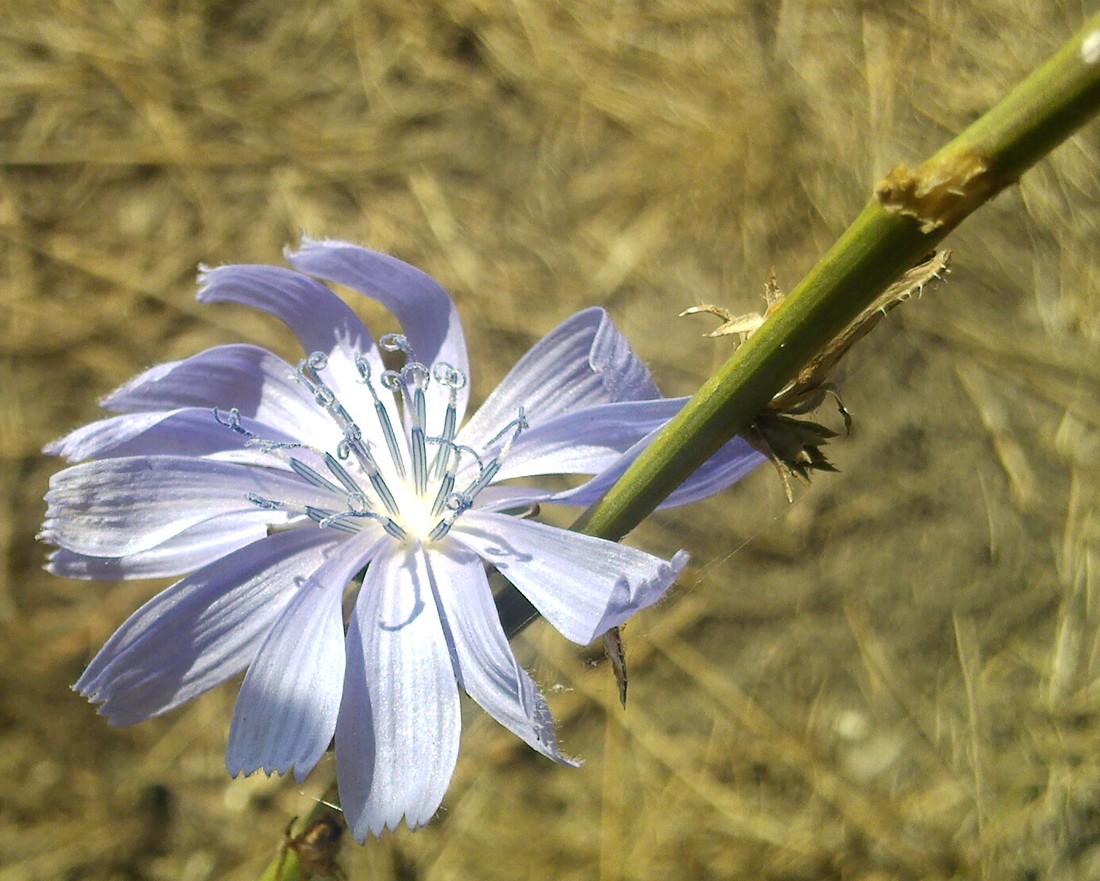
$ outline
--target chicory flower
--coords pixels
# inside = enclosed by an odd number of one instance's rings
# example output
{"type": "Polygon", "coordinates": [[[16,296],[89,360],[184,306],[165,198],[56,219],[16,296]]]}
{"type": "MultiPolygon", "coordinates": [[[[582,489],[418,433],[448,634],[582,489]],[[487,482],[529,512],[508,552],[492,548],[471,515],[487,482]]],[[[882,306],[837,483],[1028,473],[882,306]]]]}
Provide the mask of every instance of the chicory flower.
{"type": "MultiPolygon", "coordinates": [[[[339,242],[309,242],[288,257],[294,268],[227,266],[202,272],[199,300],[245,304],[281,318],[297,334],[307,356],[295,367],[260,347],[230,344],[150,369],[108,396],[101,405],[117,415],[79,429],[46,449],[77,463],[54,475],[42,537],[57,546],[47,567],[56,574],[79,578],[184,577],[145,604],[117,630],[73,687],[118,726],[161,715],[246,669],[229,736],[227,763],[230,774],[292,771],[300,781],[334,741],[341,802],[355,838],[428,822],[441,803],[455,765],[460,733],[460,687],[505,727],[555,762],[573,764],[558,747],[550,712],[535,683],[516,662],[499,621],[486,573],[488,565],[501,571],[566,638],[585,645],[663,596],[686,561],[682,552],[667,561],[621,545],[538,523],[522,515],[539,504],[587,504],[597,498],[684,401],[662,399],[648,371],[600,308],[580,312],[555,329],[526,355],[463,427],[470,367],[462,329],[451,297],[427,275],[391,257],[339,242]],[[321,280],[344,285],[378,301],[396,315],[404,331],[375,341],[354,313],[321,280]],[[596,476],[578,489],[557,493],[515,482],[559,473],[596,476]],[[362,573],[362,584],[346,614],[348,590],[362,573]]],[[[733,441],[670,499],[671,505],[699,499],[731,483],[761,461],[743,442],[733,441]]]]}

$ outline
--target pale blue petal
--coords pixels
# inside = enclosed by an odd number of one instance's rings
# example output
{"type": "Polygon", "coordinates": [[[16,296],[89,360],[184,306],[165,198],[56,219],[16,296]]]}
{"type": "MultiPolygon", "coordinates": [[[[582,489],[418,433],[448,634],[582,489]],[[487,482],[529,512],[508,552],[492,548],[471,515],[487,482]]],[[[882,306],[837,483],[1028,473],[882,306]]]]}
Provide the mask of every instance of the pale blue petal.
{"type": "MultiPolygon", "coordinates": [[[[361,384],[361,377],[355,365],[355,357],[360,355],[370,366],[372,379],[378,384],[385,368],[373,338],[355,313],[334,293],[314,279],[300,273],[279,267],[256,265],[233,265],[204,270],[200,276],[199,300],[203,302],[234,302],[255,308],[273,315],[288,325],[298,337],[306,354],[323,353],[328,359],[327,367],[319,372],[319,377],[333,392],[366,438],[382,443],[381,431],[374,416],[373,400],[361,384]]],[[[392,420],[398,418],[391,394],[385,393],[380,397],[392,420]]],[[[324,422],[327,418],[318,419],[314,422],[324,422]]]]}
{"type": "MultiPolygon", "coordinates": [[[[460,319],[450,296],[445,289],[425,273],[393,257],[340,241],[316,241],[305,239],[300,249],[287,255],[290,262],[300,271],[352,289],[380,303],[397,317],[417,359],[429,366],[442,361],[461,371],[469,381],[470,373],[466,343],[460,319]]],[[[449,396],[448,391],[434,382],[429,385],[428,396],[434,399],[429,412],[442,414],[449,396]]],[[[468,381],[457,393],[456,405],[459,423],[464,414],[469,393],[468,381]]]]}
{"type": "Polygon", "coordinates": [[[496,480],[552,474],[596,474],[617,464],[626,452],[665,423],[681,409],[686,398],[623,402],[595,406],[563,414],[544,423],[529,413],[531,424],[509,448],[496,480]]]}
{"type": "Polygon", "coordinates": [[[679,551],[670,562],[617,543],[510,516],[471,510],[458,520],[448,536],[465,545],[498,569],[564,637],[584,645],[662,598],[688,559],[679,551]]]}
{"type": "Polygon", "coordinates": [[[496,511],[521,511],[538,505],[544,501],[553,500],[555,492],[532,487],[513,485],[491,485],[477,495],[472,506],[477,510],[496,511]]]}
{"type": "Polygon", "coordinates": [[[279,267],[260,265],[229,265],[201,271],[198,298],[200,302],[234,302],[266,312],[282,321],[294,331],[306,353],[318,351],[328,354],[339,348],[346,348],[365,356],[375,349],[374,340],[356,314],[334,293],[314,279],[295,271],[279,267]]]}
{"type": "Polygon", "coordinates": [[[422,554],[394,544],[382,551],[370,565],[348,628],[345,682],[336,735],[336,762],[341,804],[354,837],[361,842],[370,834],[380,835],[385,828],[396,829],[403,816],[411,829],[426,824],[437,811],[451,778],[457,757],[460,731],[460,704],[454,668],[422,554]]]}
{"type": "Polygon", "coordinates": [[[451,543],[445,551],[430,550],[427,556],[433,582],[454,649],[459,681],[466,692],[490,715],[536,750],[557,762],[574,766],[578,764],[564,756],[559,749],[549,708],[532,679],[517,663],[502,627],[483,565],[475,553],[451,543]]]}
{"type": "Polygon", "coordinates": [[[648,371],[602,308],[591,308],[574,315],[548,334],[526,353],[473,416],[460,434],[460,442],[481,450],[493,436],[516,417],[519,406],[524,407],[531,424],[544,423],[561,414],[588,407],[620,401],[653,399],[661,397],[648,371]]]}
{"type": "Polygon", "coordinates": [[[290,515],[255,508],[251,510],[214,518],[198,523],[155,547],[123,557],[101,557],[84,555],[60,548],[51,553],[46,567],[53,575],[81,579],[137,579],[176,576],[194,571],[230,553],[267,536],[271,525],[287,521],[290,515]]]}
{"type": "MultiPolygon", "coordinates": [[[[228,410],[235,407],[245,416],[295,435],[311,433],[326,429],[311,395],[293,378],[293,368],[286,362],[262,348],[246,345],[229,345],[208,350],[182,361],[172,362],[154,367],[128,382],[100,402],[107,411],[127,413],[170,411],[187,407],[228,410]]],[[[325,438],[311,438],[311,443],[320,444],[325,438]]]]}
{"type": "Polygon", "coordinates": [[[112,725],[121,726],[135,723],[169,711],[235,675],[250,663],[267,632],[302,581],[322,564],[338,538],[328,531],[307,527],[268,537],[223,558],[173,585],[145,604],[118,629],[88,667],[73,689],[100,706],[112,725]]]}
{"type": "Polygon", "coordinates": [[[248,775],[262,768],[267,773],[284,773],[293,767],[300,782],[317,763],[330,744],[336,726],[344,680],[345,655],[342,607],[343,591],[353,576],[367,564],[379,539],[359,536],[341,545],[326,562],[303,583],[279,617],[249,667],[238,698],[229,737],[226,765],[231,776],[248,775]]]}
{"type": "MultiPolygon", "coordinates": [[[[306,483],[291,472],[209,460],[159,456],[91,461],[68,468],[53,476],[46,497],[48,508],[40,539],[87,556],[120,557],[153,548],[214,515],[233,515],[257,508],[247,497],[251,493],[268,500],[325,508],[334,502],[335,497],[306,483]]],[[[273,522],[285,522],[285,516],[276,510],[273,522]]]]}
{"type": "Polygon", "coordinates": [[[736,437],[727,443],[691,477],[658,506],[659,510],[681,507],[713,496],[739,481],[767,461],[766,457],[754,449],[742,438],[736,437]]]}
{"type": "MultiPolygon", "coordinates": [[[[686,505],[712,496],[734,484],[765,462],[766,458],[739,436],[729,441],[659,505],[657,509],[667,509],[686,505]]],[[[652,439],[648,437],[626,453],[617,463],[578,488],[557,494],[545,503],[588,507],[603,497],[652,439]]]]}
{"type": "MultiPolygon", "coordinates": [[[[219,423],[212,408],[191,408],[125,414],[93,422],[48,445],[43,452],[61,456],[71,461],[99,458],[149,455],[200,456],[216,454],[231,455],[233,461],[270,465],[271,459],[258,445],[246,446],[248,436],[232,430],[227,425],[219,423]]],[[[267,442],[296,443],[298,438],[242,415],[239,421],[240,427],[267,442]]],[[[219,416],[224,422],[228,417],[224,410],[219,416]]]]}

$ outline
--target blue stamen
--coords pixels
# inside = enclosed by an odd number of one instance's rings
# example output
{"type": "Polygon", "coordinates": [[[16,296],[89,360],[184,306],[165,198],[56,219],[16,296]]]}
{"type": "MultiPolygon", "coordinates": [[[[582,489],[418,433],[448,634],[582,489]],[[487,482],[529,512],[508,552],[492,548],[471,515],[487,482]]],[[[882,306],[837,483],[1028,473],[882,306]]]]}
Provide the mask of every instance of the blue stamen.
{"type": "Polygon", "coordinates": [[[361,531],[359,527],[352,521],[345,519],[336,519],[338,515],[332,512],[310,506],[306,506],[306,512],[309,517],[316,522],[323,528],[332,528],[350,534],[355,534],[361,531]]]}
{"type": "Polygon", "coordinates": [[[298,443],[275,441],[264,439],[242,426],[239,408],[230,408],[224,420],[218,408],[214,406],[213,413],[216,422],[247,438],[244,447],[258,447],[265,452],[271,452],[281,449],[302,448],[302,444],[298,443]]]}
{"type": "Polygon", "coordinates": [[[368,476],[372,487],[381,499],[388,512],[392,515],[396,515],[400,512],[397,503],[380,473],[376,469],[368,476]]]}
{"type": "Polygon", "coordinates": [[[337,460],[330,453],[325,453],[325,464],[334,475],[349,493],[360,492],[360,487],[337,460]]]}
{"type": "Polygon", "coordinates": [[[415,493],[419,496],[426,494],[428,471],[426,445],[423,427],[417,426],[412,428],[410,441],[415,493]]]}
{"type": "Polygon", "coordinates": [[[336,485],[329,481],[309,466],[295,458],[291,458],[289,463],[292,469],[297,474],[309,483],[314,486],[339,494],[340,490],[336,485]]]}
{"type": "Polygon", "coordinates": [[[433,506],[431,514],[433,517],[441,514],[453,490],[455,480],[455,476],[454,472],[448,472],[443,478],[440,484],[433,506]]]}
{"type": "Polygon", "coordinates": [[[279,510],[283,509],[283,503],[262,497],[254,493],[250,492],[246,494],[246,498],[249,502],[258,507],[267,510],[279,510]]]}
{"type": "Polygon", "coordinates": [[[363,382],[367,387],[372,397],[376,417],[381,427],[392,462],[400,479],[405,479],[405,473],[404,458],[397,442],[396,434],[388,413],[371,381],[370,366],[361,356],[356,356],[355,362],[363,382]]]}
{"type": "Polygon", "coordinates": [[[479,476],[467,489],[463,495],[473,499],[490,483],[499,471],[502,465],[502,461],[498,458],[493,460],[484,468],[479,476]]]}

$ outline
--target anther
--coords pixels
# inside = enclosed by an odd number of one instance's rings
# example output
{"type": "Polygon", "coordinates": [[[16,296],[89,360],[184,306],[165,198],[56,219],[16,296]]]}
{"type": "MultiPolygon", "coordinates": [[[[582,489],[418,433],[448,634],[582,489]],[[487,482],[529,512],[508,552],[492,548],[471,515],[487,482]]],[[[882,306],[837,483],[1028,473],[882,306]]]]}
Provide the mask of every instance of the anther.
{"type": "Polygon", "coordinates": [[[360,529],[354,520],[342,519],[336,513],[313,507],[308,505],[305,510],[307,515],[322,528],[332,528],[350,534],[358,533],[360,529]]]}
{"type": "Polygon", "coordinates": [[[325,453],[325,463],[329,470],[340,482],[348,493],[357,493],[361,491],[359,486],[338,461],[331,454],[325,453]]]}
{"type": "Polygon", "coordinates": [[[369,363],[361,356],[357,355],[355,361],[362,383],[366,385],[372,397],[376,417],[382,430],[390,456],[400,480],[405,478],[404,459],[391,421],[388,413],[381,401],[371,379],[371,371],[369,363]]]}
{"type": "Polygon", "coordinates": [[[470,498],[475,498],[495,477],[503,464],[499,458],[495,458],[483,469],[479,476],[467,489],[464,494],[470,498]]]}
{"type": "Polygon", "coordinates": [[[441,514],[453,490],[455,480],[455,476],[454,472],[448,472],[444,476],[439,486],[433,506],[431,514],[433,517],[441,514]]]}
{"type": "Polygon", "coordinates": [[[309,466],[297,459],[291,457],[290,464],[293,471],[309,483],[314,486],[339,494],[341,489],[309,466]]]}
{"type": "Polygon", "coordinates": [[[251,492],[246,494],[246,499],[252,504],[262,509],[269,510],[280,510],[284,505],[280,502],[268,499],[251,492]]]}
{"type": "Polygon", "coordinates": [[[434,467],[435,478],[441,478],[447,470],[447,465],[450,460],[450,443],[455,437],[457,426],[457,390],[465,386],[466,382],[465,374],[444,362],[438,362],[433,369],[433,376],[440,386],[450,391],[448,404],[444,414],[444,423],[441,438],[441,447],[437,452],[434,467]]]}

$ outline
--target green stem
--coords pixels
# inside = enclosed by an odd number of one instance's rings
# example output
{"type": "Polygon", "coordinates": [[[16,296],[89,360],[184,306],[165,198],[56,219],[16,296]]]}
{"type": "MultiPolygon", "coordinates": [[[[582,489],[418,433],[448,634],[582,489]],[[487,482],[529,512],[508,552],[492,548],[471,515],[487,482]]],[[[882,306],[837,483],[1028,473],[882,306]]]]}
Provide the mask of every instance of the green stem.
{"type": "Polygon", "coordinates": [[[617,540],[635,527],[729,439],[743,432],[800,368],[971,212],[1008,185],[1100,111],[1100,63],[1085,63],[1081,42],[1100,40],[1100,14],[1095,14],[1075,37],[993,108],[913,172],[899,170],[891,174],[847,230],[762,327],[701,388],[601,501],[585,512],[575,527],[588,534],[617,540]]]}
{"type": "MultiPolygon", "coordinates": [[[[770,317],[694,395],[600,502],[590,507],[572,527],[587,534],[617,541],[633,529],[728,440],[745,432],[761,411],[798,371],[881,294],[975,209],[993,197],[1100,111],[1100,62],[1086,63],[1081,46],[1087,39],[1093,48],[1100,37],[1100,16],[1098,12],[1067,44],[989,111],[915,170],[899,167],[878,186],[872,199],[837,241],[770,317]]],[[[497,603],[506,632],[512,637],[538,615],[528,601],[509,583],[497,591],[497,603]]]]}
{"type": "Polygon", "coordinates": [[[300,867],[297,855],[292,849],[288,849],[285,855],[281,853],[269,863],[259,881],[301,881],[300,867]]]}

